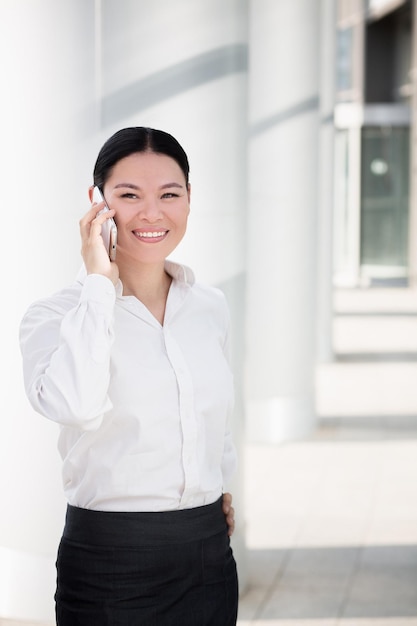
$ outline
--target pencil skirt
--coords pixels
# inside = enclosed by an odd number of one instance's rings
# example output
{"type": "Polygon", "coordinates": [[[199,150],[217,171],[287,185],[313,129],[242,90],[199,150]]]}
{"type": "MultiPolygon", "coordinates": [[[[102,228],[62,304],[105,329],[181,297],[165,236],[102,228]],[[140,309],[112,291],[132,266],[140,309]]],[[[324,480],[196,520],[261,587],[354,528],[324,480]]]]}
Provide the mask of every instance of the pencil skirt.
{"type": "Polygon", "coordinates": [[[213,504],[192,509],[154,513],[138,513],[100,512],[68,506],[65,527],[58,551],[57,564],[56,617],[58,626],[235,626],[237,620],[238,584],[236,568],[220,499],[213,504]]]}

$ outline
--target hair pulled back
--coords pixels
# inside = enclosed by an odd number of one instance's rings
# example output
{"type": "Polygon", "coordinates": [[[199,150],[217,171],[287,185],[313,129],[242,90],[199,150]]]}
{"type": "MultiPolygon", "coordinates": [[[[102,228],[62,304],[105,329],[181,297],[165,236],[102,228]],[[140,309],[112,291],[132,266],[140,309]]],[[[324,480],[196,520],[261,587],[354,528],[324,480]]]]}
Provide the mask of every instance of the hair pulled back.
{"type": "Polygon", "coordinates": [[[163,131],[145,127],[130,127],[119,130],[106,141],[99,152],[94,168],[93,176],[94,184],[102,190],[107,180],[111,174],[112,169],[118,161],[132,154],[140,152],[151,152],[168,156],[175,160],[184,174],[187,186],[189,181],[189,164],[187,156],[184,150],[177,140],[171,135],[163,131]]]}

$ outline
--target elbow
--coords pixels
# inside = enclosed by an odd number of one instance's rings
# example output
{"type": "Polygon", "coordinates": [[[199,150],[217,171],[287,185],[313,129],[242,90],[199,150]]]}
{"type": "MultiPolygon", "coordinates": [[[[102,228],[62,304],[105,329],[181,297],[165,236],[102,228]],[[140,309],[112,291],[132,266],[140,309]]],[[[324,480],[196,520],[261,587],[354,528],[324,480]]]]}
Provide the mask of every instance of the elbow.
{"type": "Polygon", "coordinates": [[[68,399],[63,396],[57,397],[52,397],[42,388],[28,393],[30,403],[35,411],[50,420],[62,426],[67,427],[75,428],[82,431],[93,431],[99,428],[103,420],[104,411],[110,408],[105,406],[94,406],[87,402],[81,402],[75,398],[68,399]]]}

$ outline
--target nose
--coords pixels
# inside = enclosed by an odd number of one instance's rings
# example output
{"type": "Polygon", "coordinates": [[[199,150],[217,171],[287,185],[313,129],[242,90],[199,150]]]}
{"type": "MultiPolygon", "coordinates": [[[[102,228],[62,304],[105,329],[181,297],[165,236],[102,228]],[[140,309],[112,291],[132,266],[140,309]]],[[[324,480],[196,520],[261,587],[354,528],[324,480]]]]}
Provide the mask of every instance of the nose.
{"type": "Polygon", "coordinates": [[[141,205],[139,213],[141,218],[151,223],[154,223],[162,218],[162,213],[159,204],[157,200],[152,198],[146,198],[141,205]]]}

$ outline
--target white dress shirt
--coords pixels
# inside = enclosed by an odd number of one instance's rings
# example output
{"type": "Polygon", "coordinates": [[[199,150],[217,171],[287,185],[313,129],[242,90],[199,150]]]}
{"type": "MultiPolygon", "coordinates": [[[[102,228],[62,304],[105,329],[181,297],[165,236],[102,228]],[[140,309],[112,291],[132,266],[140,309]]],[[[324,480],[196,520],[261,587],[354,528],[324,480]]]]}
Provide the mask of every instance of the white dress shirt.
{"type": "Polygon", "coordinates": [[[72,506],[105,511],[158,511],[197,507],[217,500],[236,467],[236,454],[229,427],[229,419],[233,403],[233,383],[228,361],[228,338],[229,316],[224,296],[219,290],[196,283],[192,272],[188,268],[166,261],[166,270],[173,277],[167,301],[163,326],[136,297],[123,295],[120,280],[116,287],[106,277],[93,274],[79,278],[75,284],[31,306],[22,321],[20,334],[26,392],[33,409],[62,426],[58,445],[63,461],[63,480],[66,497],[72,506]]]}

